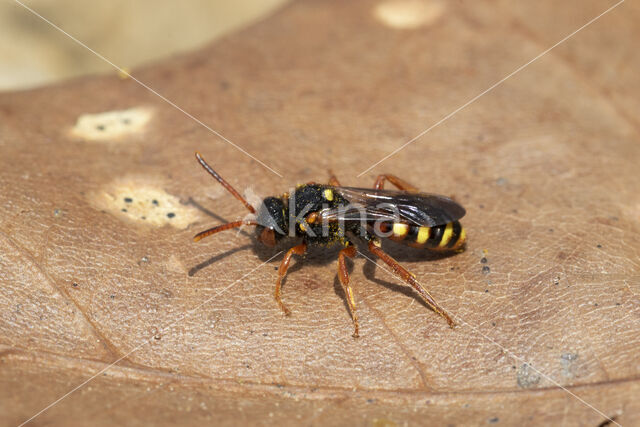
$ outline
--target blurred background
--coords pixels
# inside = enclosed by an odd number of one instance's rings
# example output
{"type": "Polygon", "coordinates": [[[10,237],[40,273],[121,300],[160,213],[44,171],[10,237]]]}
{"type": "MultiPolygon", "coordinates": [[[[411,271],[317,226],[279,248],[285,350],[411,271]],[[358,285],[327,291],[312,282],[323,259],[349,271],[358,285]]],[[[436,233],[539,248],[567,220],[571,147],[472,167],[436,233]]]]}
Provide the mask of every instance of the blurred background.
{"type": "MultiPolygon", "coordinates": [[[[32,9],[120,67],[129,69],[179,53],[199,48],[213,40],[265,17],[290,0],[184,0],[180,2],[165,0],[96,0],[92,1],[66,0],[19,0],[25,5],[32,9]]],[[[0,2],[0,92],[32,88],[83,75],[101,73],[114,73],[114,68],[27,10],[14,0],[0,2]]]]}

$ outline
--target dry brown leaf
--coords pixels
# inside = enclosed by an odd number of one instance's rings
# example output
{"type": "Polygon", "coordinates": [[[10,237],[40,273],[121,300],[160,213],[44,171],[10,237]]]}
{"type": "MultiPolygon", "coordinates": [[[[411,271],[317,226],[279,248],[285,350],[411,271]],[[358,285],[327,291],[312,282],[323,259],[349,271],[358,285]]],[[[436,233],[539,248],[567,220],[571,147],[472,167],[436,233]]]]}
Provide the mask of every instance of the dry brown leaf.
{"type": "MultiPolygon", "coordinates": [[[[263,22],[201,51],[135,72],[135,76],[283,175],[281,179],[131,80],[114,77],[86,78],[58,86],[0,96],[0,424],[18,425],[119,358],[125,358],[36,418],[33,425],[201,425],[205,423],[402,425],[406,424],[534,424],[597,425],[610,416],[623,425],[639,425],[640,233],[638,83],[638,4],[624,3],[362,177],[356,175],[606,9],[613,2],[451,2],[421,5],[417,19],[402,11],[370,2],[335,1],[295,3],[263,22]],[[261,265],[278,251],[255,248],[247,234],[226,233],[196,244],[190,240],[195,231],[244,216],[243,208],[200,169],[192,155],[197,148],[232,184],[263,196],[282,193],[295,183],[325,180],[332,168],[346,185],[368,186],[381,171],[400,175],[425,190],[454,196],[467,208],[468,250],[455,256],[438,259],[393,246],[389,248],[461,323],[454,331],[383,270],[358,257],[351,271],[361,319],[361,339],[352,339],[350,318],[336,278],[335,252],[315,251],[291,269],[283,294],[294,316],[284,319],[272,298],[278,260],[261,265]],[[98,132],[113,133],[108,139],[72,131],[81,115],[115,112],[98,132]],[[138,111],[152,112],[149,121],[140,125],[138,111]]],[[[410,11],[418,2],[399,2],[410,11]]]]}

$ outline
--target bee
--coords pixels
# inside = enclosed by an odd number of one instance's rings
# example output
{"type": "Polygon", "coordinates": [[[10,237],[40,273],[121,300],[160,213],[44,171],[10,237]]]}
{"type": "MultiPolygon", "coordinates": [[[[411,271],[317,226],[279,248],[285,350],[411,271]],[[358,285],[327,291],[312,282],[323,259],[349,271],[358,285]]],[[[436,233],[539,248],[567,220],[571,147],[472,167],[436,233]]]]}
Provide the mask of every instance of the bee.
{"type": "Polygon", "coordinates": [[[415,187],[394,175],[384,174],[378,176],[372,189],[341,186],[333,173],[327,184],[308,183],[300,185],[278,197],[268,197],[263,200],[257,210],[226,181],[196,152],[196,158],[202,167],[247,208],[253,218],[219,225],[196,234],[193,238],[196,242],[215,233],[244,226],[255,226],[257,240],[266,246],[273,247],[284,237],[300,237],[302,242],[288,249],[279,266],[274,295],[276,302],[284,314],[288,316],[291,312],[283,303],[281,297],[281,285],[294,255],[304,255],[309,245],[342,246],[338,256],[338,276],[345,293],[354,328],[353,337],[359,337],[359,325],[355,299],[345,260],[356,256],[357,250],[353,242],[358,239],[365,242],[369,251],[388,265],[393,272],[412,287],[429,307],[446,320],[450,327],[455,327],[454,321],[417,280],[415,276],[382,250],[381,239],[386,238],[420,249],[439,251],[463,251],[467,233],[458,220],[465,216],[465,209],[452,199],[444,196],[419,192],[415,187]],[[386,181],[394,185],[398,190],[383,189],[386,181]]]}

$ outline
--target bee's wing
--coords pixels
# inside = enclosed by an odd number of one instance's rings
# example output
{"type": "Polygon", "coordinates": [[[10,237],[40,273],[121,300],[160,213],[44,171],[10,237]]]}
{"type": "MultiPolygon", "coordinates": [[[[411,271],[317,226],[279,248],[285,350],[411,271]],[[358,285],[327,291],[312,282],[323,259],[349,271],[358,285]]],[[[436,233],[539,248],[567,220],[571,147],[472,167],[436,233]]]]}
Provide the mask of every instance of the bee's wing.
{"type": "Polygon", "coordinates": [[[440,195],[390,190],[381,190],[347,187],[334,187],[334,191],[348,201],[350,205],[322,210],[320,214],[320,219],[328,221],[363,221],[370,222],[380,220],[399,222],[405,222],[413,225],[433,227],[455,221],[463,217],[466,213],[464,208],[450,198],[440,195]]]}

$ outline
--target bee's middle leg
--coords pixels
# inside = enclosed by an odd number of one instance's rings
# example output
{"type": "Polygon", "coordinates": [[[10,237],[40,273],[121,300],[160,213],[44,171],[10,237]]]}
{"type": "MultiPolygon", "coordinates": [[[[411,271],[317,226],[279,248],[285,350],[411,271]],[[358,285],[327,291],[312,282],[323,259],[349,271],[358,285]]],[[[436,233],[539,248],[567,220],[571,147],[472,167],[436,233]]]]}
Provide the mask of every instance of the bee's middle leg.
{"type": "Polygon", "coordinates": [[[349,246],[344,248],[339,252],[338,263],[338,276],[344,290],[346,298],[350,311],[354,326],[354,330],[353,337],[355,338],[359,337],[359,326],[353,290],[349,283],[350,280],[345,261],[345,256],[352,258],[356,255],[356,246],[349,246]]]}
{"type": "Polygon", "coordinates": [[[282,261],[278,271],[278,278],[276,283],[275,292],[274,296],[276,301],[283,312],[287,316],[291,314],[290,310],[282,303],[281,296],[281,289],[282,281],[285,276],[290,264],[291,259],[294,254],[302,255],[306,252],[307,246],[306,242],[305,242],[293,247],[286,253],[282,261]]]}

